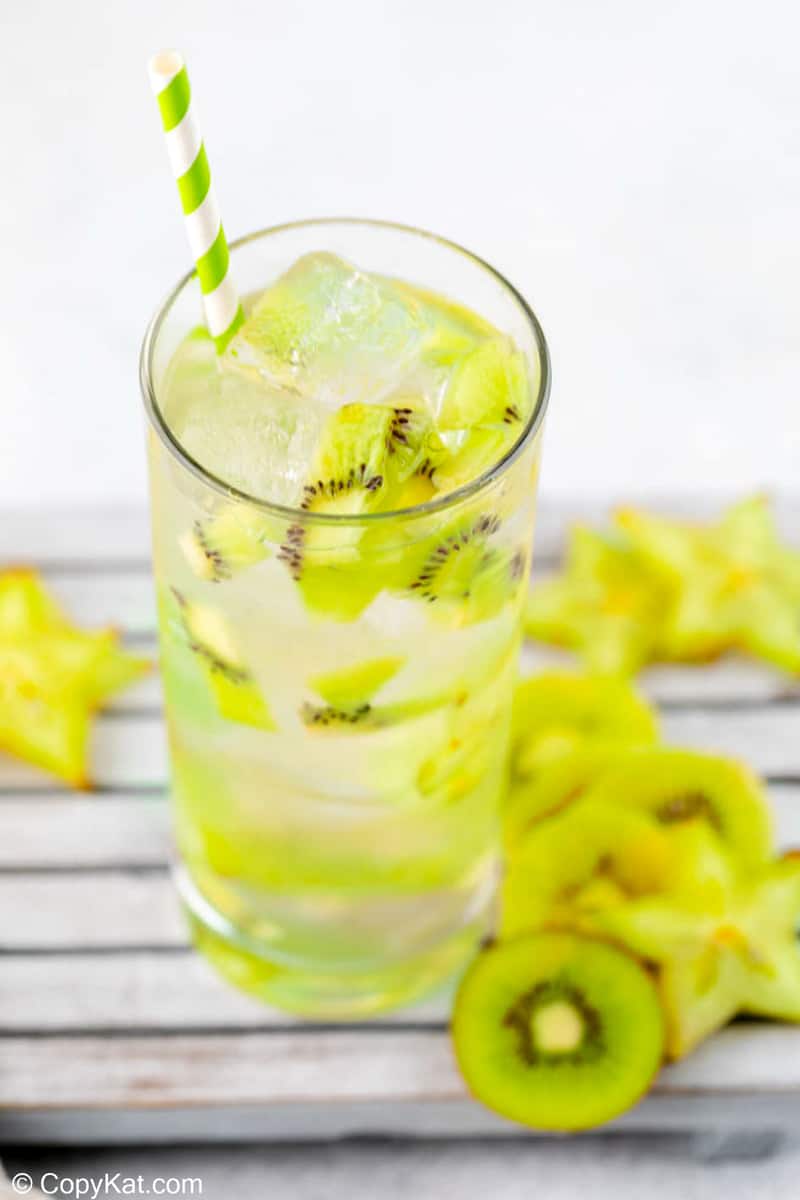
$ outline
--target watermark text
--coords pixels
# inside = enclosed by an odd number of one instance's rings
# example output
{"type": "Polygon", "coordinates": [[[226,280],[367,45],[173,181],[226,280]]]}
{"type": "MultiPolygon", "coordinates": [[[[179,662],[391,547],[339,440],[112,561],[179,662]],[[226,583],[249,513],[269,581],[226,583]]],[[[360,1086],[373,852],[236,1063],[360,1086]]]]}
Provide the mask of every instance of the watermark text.
{"type": "MultiPolygon", "coordinates": [[[[98,1176],[76,1177],[62,1177],[53,1172],[45,1172],[39,1182],[39,1189],[44,1196],[67,1197],[71,1200],[101,1200],[106,1197],[126,1196],[180,1197],[191,1196],[200,1197],[203,1193],[203,1184],[201,1178],[183,1177],[156,1177],[148,1180],[143,1175],[127,1176],[119,1172],[108,1172],[98,1176]]],[[[18,1172],[11,1181],[14,1192],[21,1196],[33,1196],[34,1183],[31,1175],[26,1172],[18,1172]]]]}

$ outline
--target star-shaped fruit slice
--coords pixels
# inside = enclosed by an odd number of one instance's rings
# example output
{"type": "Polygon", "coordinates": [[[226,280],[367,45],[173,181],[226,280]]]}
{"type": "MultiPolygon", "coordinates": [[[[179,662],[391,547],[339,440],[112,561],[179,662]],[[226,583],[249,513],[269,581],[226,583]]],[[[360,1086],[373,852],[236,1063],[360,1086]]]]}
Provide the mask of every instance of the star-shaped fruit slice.
{"type": "Polygon", "coordinates": [[[529,596],[525,612],[525,628],[529,635],[542,641],[571,648],[580,655],[588,669],[609,674],[632,674],[653,658],[658,646],[663,615],[668,606],[669,584],[620,534],[603,535],[583,526],[576,526],[572,532],[564,573],[536,585],[529,596]]]}
{"type": "MultiPolygon", "coordinates": [[[[647,813],[585,798],[531,826],[514,846],[507,847],[508,865],[502,891],[501,933],[504,938],[540,928],[567,928],[616,937],[604,924],[607,913],[612,923],[616,914],[638,901],[667,894],[698,894],[717,887],[720,853],[705,853],[709,839],[698,823],[679,829],[666,829],[647,813]]],[[[635,953],[642,953],[621,936],[617,939],[635,953]]]]}
{"type": "Polygon", "coordinates": [[[566,754],[590,744],[648,744],[658,741],[658,725],[655,713],[628,680],[583,674],[567,671],[546,671],[519,681],[514,690],[512,729],[512,770],[515,778],[528,779],[566,754]]]}
{"type": "Polygon", "coordinates": [[[800,673],[800,554],[781,543],[767,499],[758,495],[734,506],[716,523],[708,527],[670,520],[630,509],[620,511],[615,520],[630,538],[636,550],[674,590],[674,599],[665,622],[662,648],[666,657],[678,660],[707,659],[735,647],[793,673],[800,673]]]}
{"type": "Polygon", "coordinates": [[[791,853],[754,875],[740,876],[724,858],[714,886],[682,896],[649,896],[604,912],[595,924],[600,930],[650,961],[660,964],[660,987],[668,1024],[668,1051],[671,1058],[680,1058],[740,1012],[800,1022],[800,952],[796,932],[800,911],[800,855],[791,853]]]}
{"type": "Polygon", "coordinates": [[[116,692],[148,671],[150,664],[121,650],[114,630],[90,632],[72,626],[32,570],[16,569],[0,573],[0,748],[52,772],[74,786],[88,786],[88,742],[92,715],[116,692]]]}

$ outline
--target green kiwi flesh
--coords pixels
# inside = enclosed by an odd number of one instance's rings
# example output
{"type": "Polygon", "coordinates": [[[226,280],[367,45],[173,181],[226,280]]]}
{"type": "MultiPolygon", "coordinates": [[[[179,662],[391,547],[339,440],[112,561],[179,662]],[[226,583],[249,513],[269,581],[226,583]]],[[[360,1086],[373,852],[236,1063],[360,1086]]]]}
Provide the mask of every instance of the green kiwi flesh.
{"type": "Polygon", "coordinates": [[[269,555],[269,525],[265,517],[253,510],[240,505],[229,504],[223,507],[215,516],[198,520],[180,538],[181,549],[192,570],[199,578],[216,582],[229,579],[240,570],[263,560],[269,555]]]}
{"type": "Polygon", "coordinates": [[[697,821],[705,824],[721,841],[734,860],[744,869],[757,869],[764,865],[772,852],[772,827],[770,810],[763,787],[747,766],[734,760],[692,751],[668,747],[658,747],[630,756],[604,776],[587,794],[587,798],[649,813],[665,828],[697,821]]]}
{"type": "Polygon", "coordinates": [[[612,742],[590,742],[558,756],[554,761],[544,764],[532,776],[513,779],[509,788],[503,814],[504,839],[507,849],[510,853],[536,823],[549,817],[579,800],[611,770],[625,760],[628,750],[623,744],[612,742]]]}
{"type": "Polygon", "coordinates": [[[646,969],[617,947],[569,934],[544,933],[494,945],[477,957],[461,982],[454,1006],[452,1032],[457,1061],[466,1082],[475,1097],[502,1116],[539,1130],[576,1131],[603,1124],[629,1109],[645,1093],[659,1069],[664,1049],[664,1022],[654,981],[646,969]]]}
{"type": "Polygon", "coordinates": [[[548,926],[563,926],[595,929],[594,918],[596,911],[643,895],[658,894],[682,884],[681,846],[647,814],[584,800],[534,826],[512,850],[501,894],[501,930],[504,938],[548,926]],[[609,885],[597,890],[597,878],[601,878],[609,885]]]}
{"type": "Polygon", "coordinates": [[[520,682],[515,690],[512,728],[512,775],[518,779],[531,779],[540,770],[578,747],[614,745],[652,744],[658,740],[658,727],[655,712],[626,679],[580,674],[563,671],[550,671],[533,676],[520,682]]]}
{"type": "Polygon", "coordinates": [[[216,609],[186,600],[180,592],[172,591],[188,647],[198,658],[220,714],[228,720],[272,732],[276,727],[271,713],[254,679],[242,661],[225,622],[216,609]]]}

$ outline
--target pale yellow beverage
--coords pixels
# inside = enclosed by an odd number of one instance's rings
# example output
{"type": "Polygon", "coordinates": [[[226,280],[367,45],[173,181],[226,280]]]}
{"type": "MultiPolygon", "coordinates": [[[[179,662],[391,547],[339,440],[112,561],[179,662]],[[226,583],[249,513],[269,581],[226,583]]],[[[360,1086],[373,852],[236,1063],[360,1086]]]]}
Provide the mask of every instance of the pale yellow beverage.
{"type": "Polygon", "coordinates": [[[155,561],[182,895],[199,945],[226,976],[270,1003],[317,1016],[354,1017],[407,1001],[453,974],[485,930],[497,876],[498,817],[506,767],[510,700],[531,551],[540,430],[547,389],[547,354],[538,323],[509,284],[462,250],[413,231],[367,223],[331,222],[294,226],[260,235],[232,249],[232,264],[248,289],[247,320],[221,357],[193,319],[193,281],[182,284],[152,325],[142,357],[145,394],[152,425],[150,448],[155,561]]]}

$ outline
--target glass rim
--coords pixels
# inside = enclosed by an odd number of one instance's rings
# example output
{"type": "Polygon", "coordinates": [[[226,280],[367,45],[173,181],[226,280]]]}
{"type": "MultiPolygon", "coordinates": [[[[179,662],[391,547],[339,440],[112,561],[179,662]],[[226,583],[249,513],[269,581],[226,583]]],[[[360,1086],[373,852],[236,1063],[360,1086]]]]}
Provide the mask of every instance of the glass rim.
{"type": "Polygon", "coordinates": [[[152,367],[155,347],[163,324],[179,295],[197,274],[195,267],[187,272],[170,290],[148,322],[139,356],[139,381],[148,421],[169,453],[191,474],[224,497],[288,521],[319,525],[367,525],[391,519],[423,517],[446,511],[481,492],[502,477],[541,428],[549,400],[551,376],[550,356],[544,333],[536,315],[521,293],[496,269],[484,259],[449,239],[414,226],[379,219],[350,217],[323,217],[303,219],[262,228],[229,242],[231,252],[268,236],[315,226],[351,225],[412,235],[435,243],[467,259],[491,276],[511,297],[523,314],[533,333],[539,356],[540,372],[538,392],[530,414],[518,438],[500,459],[480,475],[450,492],[410,507],[357,514],[313,512],[254,496],[220,478],[193,458],[174,435],[162,413],[156,398],[152,367]]]}

